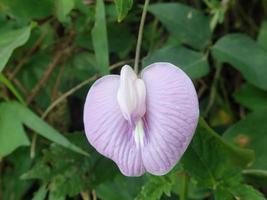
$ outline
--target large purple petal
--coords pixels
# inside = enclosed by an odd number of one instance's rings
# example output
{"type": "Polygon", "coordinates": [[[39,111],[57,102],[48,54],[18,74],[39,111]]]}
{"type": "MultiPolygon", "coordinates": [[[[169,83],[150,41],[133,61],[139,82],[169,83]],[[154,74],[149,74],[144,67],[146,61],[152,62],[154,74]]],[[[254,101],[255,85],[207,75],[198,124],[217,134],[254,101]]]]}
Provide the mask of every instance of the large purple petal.
{"type": "Polygon", "coordinates": [[[183,154],[191,140],[198,122],[199,112],[197,95],[193,84],[187,75],[179,68],[169,63],[155,63],[145,68],[141,75],[146,85],[147,97],[146,101],[147,111],[145,116],[146,124],[146,143],[142,151],[142,157],[145,168],[148,172],[157,175],[162,175],[171,170],[183,154]]]}
{"type": "Polygon", "coordinates": [[[116,162],[123,174],[130,176],[141,176],[144,172],[144,167],[142,162],[141,151],[135,144],[134,137],[132,130],[129,124],[125,119],[122,114],[117,101],[117,94],[119,86],[119,75],[110,75],[102,78],[95,82],[88,93],[84,109],[84,120],[86,136],[91,144],[95,147],[97,151],[116,162]]]}

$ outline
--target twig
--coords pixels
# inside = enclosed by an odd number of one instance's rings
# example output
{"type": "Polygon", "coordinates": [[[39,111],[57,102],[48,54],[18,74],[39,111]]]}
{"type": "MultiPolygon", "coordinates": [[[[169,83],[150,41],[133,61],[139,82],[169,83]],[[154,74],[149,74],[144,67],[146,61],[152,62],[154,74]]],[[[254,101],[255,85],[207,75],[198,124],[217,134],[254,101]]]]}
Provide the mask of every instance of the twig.
{"type": "Polygon", "coordinates": [[[70,42],[72,41],[74,36],[75,36],[75,32],[73,32],[71,31],[64,41],[63,41],[58,50],[52,61],[45,72],[44,73],[42,77],[33,89],[30,94],[27,100],[27,104],[29,105],[42,87],[43,85],[48,79],[50,75],[60,61],[63,56],[70,54],[73,48],[74,47],[70,46],[70,42]]]}
{"type": "Polygon", "coordinates": [[[92,191],[93,200],[97,200],[97,197],[96,192],[97,191],[93,190],[92,191]]]}
{"type": "Polygon", "coordinates": [[[216,95],[217,91],[216,92],[217,88],[217,85],[218,81],[221,71],[222,67],[221,63],[218,63],[218,66],[217,64],[214,78],[211,88],[211,90],[209,98],[208,104],[205,110],[203,115],[206,116],[207,116],[207,115],[212,107],[215,100],[216,95]]]}
{"type": "Polygon", "coordinates": [[[139,28],[138,37],[137,43],[135,57],[134,70],[137,74],[138,72],[138,68],[140,56],[140,52],[142,43],[143,32],[145,20],[146,16],[149,3],[150,0],[145,0],[145,2],[142,13],[141,20],[139,28]]]}
{"type": "Polygon", "coordinates": [[[0,158],[0,200],[3,196],[3,190],[2,186],[3,188],[2,179],[3,172],[2,174],[2,172],[3,168],[2,170],[3,166],[3,161],[1,157],[0,158]]]}
{"type": "Polygon", "coordinates": [[[61,67],[59,72],[54,86],[52,90],[51,99],[52,101],[57,98],[57,91],[60,84],[61,80],[64,70],[65,65],[64,63],[61,67]]]}
{"type": "Polygon", "coordinates": [[[186,173],[185,171],[182,175],[181,173],[182,179],[182,184],[181,182],[182,186],[181,184],[180,199],[182,200],[186,200],[188,199],[187,195],[188,197],[188,186],[189,178],[187,174],[186,173]]]}
{"type": "Polygon", "coordinates": [[[83,200],[90,200],[90,196],[88,192],[86,191],[87,192],[82,192],[80,193],[83,200]]]}
{"type": "Polygon", "coordinates": [[[26,95],[29,93],[28,91],[18,79],[14,77],[13,80],[13,81],[15,84],[25,96],[26,95]]]}
{"type": "Polygon", "coordinates": [[[27,99],[27,104],[29,105],[38,93],[39,91],[47,80],[52,72],[56,67],[63,56],[64,55],[67,53],[65,52],[69,53],[70,49],[68,49],[64,51],[58,51],[53,60],[50,64],[42,77],[36,85],[32,90],[28,98],[27,99]]]}
{"type": "MultiPolygon", "coordinates": [[[[52,110],[59,104],[69,96],[71,95],[80,89],[84,86],[93,81],[97,79],[98,76],[96,74],[88,79],[82,82],[68,91],[66,92],[53,102],[44,112],[41,117],[43,119],[45,119],[52,110]]],[[[35,133],[32,138],[31,149],[31,153],[30,151],[31,158],[34,158],[35,154],[35,149],[36,145],[37,137],[36,133],[35,133]]],[[[133,61],[133,59],[129,59],[131,60],[122,61],[114,64],[110,66],[110,70],[112,70],[125,64],[129,63],[133,61]]]]}
{"type": "Polygon", "coordinates": [[[45,37],[46,36],[46,32],[44,32],[38,39],[34,45],[26,55],[26,56],[23,57],[15,68],[13,72],[10,74],[9,79],[11,80],[15,79],[14,78],[21,69],[24,64],[26,63],[29,58],[29,56],[31,56],[36,50],[38,48],[45,37]]]}
{"type": "Polygon", "coordinates": [[[35,132],[32,137],[31,147],[30,152],[30,157],[32,160],[35,156],[36,143],[37,139],[37,135],[35,132]]]}
{"type": "Polygon", "coordinates": [[[198,81],[200,83],[200,87],[197,93],[199,99],[200,99],[205,91],[206,91],[207,87],[206,83],[201,79],[198,81]]]}
{"type": "MultiPolygon", "coordinates": [[[[48,113],[54,108],[61,102],[69,96],[71,95],[80,89],[84,86],[93,81],[97,79],[97,77],[99,76],[95,75],[91,77],[77,85],[68,91],[66,92],[53,102],[45,111],[42,116],[43,119],[47,117],[48,113]]],[[[131,60],[123,61],[116,63],[110,66],[110,70],[112,70],[125,64],[133,61],[132,58],[131,60]]]]}
{"type": "Polygon", "coordinates": [[[126,64],[128,64],[134,62],[134,59],[128,59],[130,60],[121,61],[116,63],[112,65],[111,65],[109,69],[112,70],[116,68],[120,67],[126,64]]]}
{"type": "Polygon", "coordinates": [[[43,119],[47,116],[49,112],[61,102],[69,96],[76,92],[77,91],[84,86],[93,81],[97,79],[97,77],[99,76],[95,75],[93,76],[79,84],[62,95],[51,104],[45,111],[42,116],[43,119]]]}
{"type": "MultiPolygon", "coordinates": [[[[53,102],[45,111],[40,118],[45,119],[51,110],[53,109],[60,103],[69,96],[74,93],[81,88],[97,78],[97,75],[94,76],[84,81],[70,90],[65,93],[53,102]]],[[[31,149],[30,154],[31,158],[34,158],[35,156],[35,151],[37,138],[37,134],[35,132],[32,138],[31,149]]]]}

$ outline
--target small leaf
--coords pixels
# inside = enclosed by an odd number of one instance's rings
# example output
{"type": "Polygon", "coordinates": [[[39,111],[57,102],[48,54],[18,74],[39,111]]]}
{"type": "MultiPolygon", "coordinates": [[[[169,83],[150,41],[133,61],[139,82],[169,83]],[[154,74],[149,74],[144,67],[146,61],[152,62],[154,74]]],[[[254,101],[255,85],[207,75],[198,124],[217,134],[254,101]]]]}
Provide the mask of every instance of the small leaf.
{"type": "Polygon", "coordinates": [[[155,62],[169,62],[179,67],[187,73],[192,79],[199,78],[208,74],[209,70],[209,66],[205,57],[203,54],[183,47],[173,47],[169,46],[160,49],[153,52],[145,58],[144,57],[143,64],[144,67],[155,62]]]}
{"type": "Polygon", "coordinates": [[[133,0],[115,0],[116,9],[118,14],[118,21],[121,22],[127,15],[129,11],[132,7],[133,3],[133,0]]]}
{"type": "Polygon", "coordinates": [[[267,52],[263,49],[253,40],[247,36],[243,34],[229,34],[220,39],[216,43],[212,48],[212,52],[214,57],[222,62],[225,62],[230,64],[235,68],[240,71],[246,80],[257,87],[262,89],[267,90],[267,83],[266,79],[267,69],[266,64],[267,66],[267,52]]]}
{"type": "Polygon", "coordinates": [[[19,118],[17,118],[17,112],[7,103],[1,103],[0,106],[0,158],[9,154],[14,151],[14,150],[20,146],[26,146],[30,144],[29,140],[26,134],[19,118]]]}
{"type": "Polygon", "coordinates": [[[232,126],[224,133],[224,137],[228,140],[229,140],[241,147],[252,148],[255,152],[255,160],[253,164],[249,167],[256,169],[262,169],[267,170],[267,156],[266,158],[267,150],[267,116],[266,118],[267,109],[263,109],[263,110],[256,111],[253,113],[249,115],[244,119],[238,122],[232,126]]]}
{"type": "Polygon", "coordinates": [[[9,30],[1,33],[0,36],[0,72],[1,72],[7,63],[11,55],[14,50],[15,49],[21,46],[26,43],[30,36],[31,28],[32,27],[31,25],[20,29],[14,30],[9,30]]]}
{"type": "Polygon", "coordinates": [[[178,3],[156,3],[158,4],[153,4],[149,6],[149,11],[156,16],[173,36],[174,36],[180,41],[193,47],[198,49],[202,49],[206,47],[210,41],[211,35],[211,31],[209,27],[210,19],[201,12],[185,5],[178,3]]]}
{"type": "Polygon", "coordinates": [[[245,107],[251,110],[261,110],[265,108],[267,108],[267,92],[256,87],[252,85],[246,83],[241,86],[240,90],[234,93],[234,97],[236,101],[245,107]]]}
{"type": "Polygon", "coordinates": [[[177,178],[175,173],[170,173],[164,176],[149,176],[149,178],[142,188],[140,194],[134,199],[137,200],[160,200],[161,196],[164,194],[168,196],[170,196],[171,191],[176,179],[177,178]]]}
{"type": "Polygon", "coordinates": [[[95,23],[94,27],[92,31],[92,38],[96,59],[97,63],[101,74],[104,75],[109,73],[109,58],[108,43],[107,32],[105,14],[105,6],[103,0],[97,0],[96,2],[95,19],[95,23]]]}
{"type": "Polygon", "coordinates": [[[62,22],[66,22],[67,20],[67,16],[73,8],[74,8],[75,4],[74,0],[57,0],[56,3],[56,15],[59,21],[62,22]]]}

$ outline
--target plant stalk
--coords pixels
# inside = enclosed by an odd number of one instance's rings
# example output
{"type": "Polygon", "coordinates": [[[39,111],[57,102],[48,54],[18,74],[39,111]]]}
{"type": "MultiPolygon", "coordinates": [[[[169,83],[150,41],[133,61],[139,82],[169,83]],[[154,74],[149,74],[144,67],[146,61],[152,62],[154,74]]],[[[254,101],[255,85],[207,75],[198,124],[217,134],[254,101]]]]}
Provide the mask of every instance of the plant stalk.
{"type": "Polygon", "coordinates": [[[149,5],[149,1],[151,0],[145,0],[145,2],[142,13],[139,29],[137,43],[135,55],[134,71],[137,73],[138,73],[138,68],[140,56],[141,47],[142,43],[143,32],[145,21],[146,16],[148,7],[149,5]]]}
{"type": "Polygon", "coordinates": [[[182,174],[183,178],[182,183],[182,187],[180,193],[180,199],[183,200],[187,200],[188,192],[188,186],[189,178],[187,174],[186,173],[185,171],[183,175],[182,174]]]}

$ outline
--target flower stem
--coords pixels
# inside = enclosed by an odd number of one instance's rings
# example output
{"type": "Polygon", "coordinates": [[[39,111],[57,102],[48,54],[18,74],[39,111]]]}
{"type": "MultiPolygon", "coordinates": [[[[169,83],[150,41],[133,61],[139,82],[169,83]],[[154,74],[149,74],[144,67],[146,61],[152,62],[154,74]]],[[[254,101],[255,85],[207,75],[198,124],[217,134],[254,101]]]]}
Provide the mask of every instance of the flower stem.
{"type": "Polygon", "coordinates": [[[184,174],[181,176],[183,176],[182,185],[180,193],[180,200],[186,200],[188,199],[187,195],[188,197],[188,186],[189,178],[187,174],[186,173],[185,171],[184,174]]]}
{"type": "Polygon", "coordinates": [[[142,41],[143,32],[145,20],[146,16],[149,3],[150,0],[145,0],[145,2],[142,13],[141,20],[139,28],[137,43],[135,57],[134,71],[137,73],[138,73],[138,66],[140,57],[140,53],[142,41]]]}

